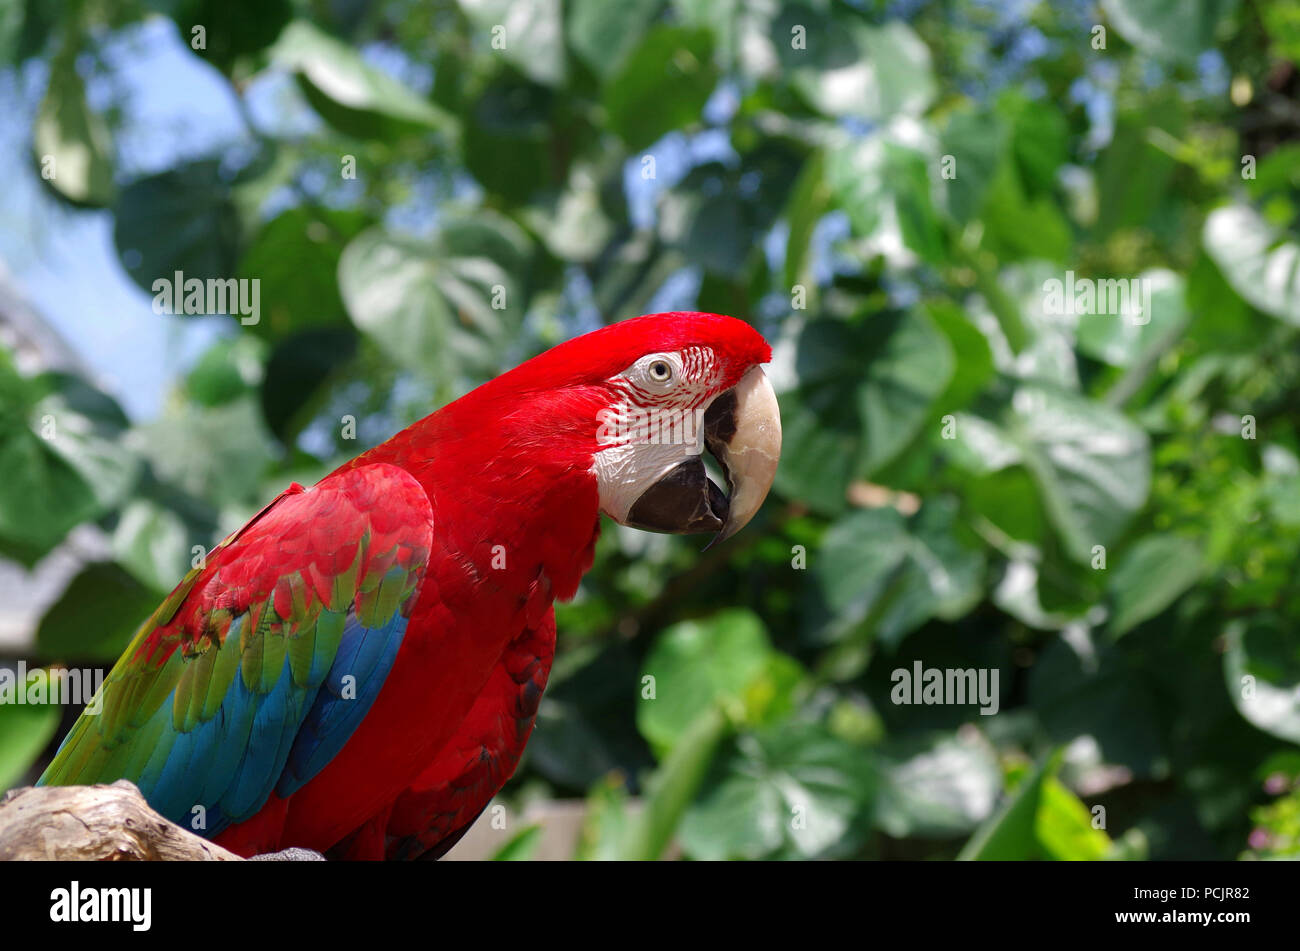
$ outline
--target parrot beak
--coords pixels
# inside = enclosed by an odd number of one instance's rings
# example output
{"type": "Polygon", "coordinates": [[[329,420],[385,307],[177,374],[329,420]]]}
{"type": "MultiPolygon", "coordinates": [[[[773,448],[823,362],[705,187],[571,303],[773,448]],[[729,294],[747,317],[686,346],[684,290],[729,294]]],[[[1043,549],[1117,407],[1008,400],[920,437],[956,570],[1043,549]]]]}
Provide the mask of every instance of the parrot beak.
{"type": "Polygon", "coordinates": [[[645,490],[631,507],[624,524],[657,532],[682,533],[717,532],[706,548],[732,536],[747,524],[760,508],[774,480],[781,449],[781,425],[778,404],[772,387],[762,369],[756,366],[749,369],[736,386],[718,396],[703,415],[704,443],[722,468],[730,490],[730,497],[708,477],[702,459],[697,455],[682,462],[645,490]]]}

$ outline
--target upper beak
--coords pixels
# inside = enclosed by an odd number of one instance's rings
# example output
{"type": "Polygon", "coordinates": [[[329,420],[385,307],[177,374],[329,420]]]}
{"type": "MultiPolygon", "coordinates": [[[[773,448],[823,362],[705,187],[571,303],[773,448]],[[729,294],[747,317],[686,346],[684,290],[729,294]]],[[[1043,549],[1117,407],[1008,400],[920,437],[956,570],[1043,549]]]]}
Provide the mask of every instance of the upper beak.
{"type": "Polygon", "coordinates": [[[774,480],[781,449],[781,425],[778,404],[772,386],[760,367],[755,366],[731,389],[718,396],[708,408],[703,419],[705,445],[722,467],[730,490],[729,497],[707,477],[701,457],[695,456],[679,464],[642,493],[628,512],[625,523],[633,527],[672,533],[717,532],[710,546],[735,534],[751,520],[763,503],[774,480]]]}

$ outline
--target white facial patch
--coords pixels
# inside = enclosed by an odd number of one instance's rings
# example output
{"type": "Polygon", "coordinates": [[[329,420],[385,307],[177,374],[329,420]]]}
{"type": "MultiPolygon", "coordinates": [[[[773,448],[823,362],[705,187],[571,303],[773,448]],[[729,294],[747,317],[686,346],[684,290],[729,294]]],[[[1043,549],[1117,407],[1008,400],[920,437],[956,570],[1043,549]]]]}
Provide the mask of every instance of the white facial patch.
{"type": "Polygon", "coordinates": [[[634,503],[647,489],[683,462],[703,452],[703,409],[699,409],[697,420],[689,427],[696,437],[690,441],[672,439],[664,442],[635,438],[611,444],[595,453],[593,463],[602,511],[622,523],[634,503]]]}
{"type": "Polygon", "coordinates": [[[712,384],[713,354],[709,348],[697,347],[680,352],[667,352],[647,355],[610,381],[623,398],[599,414],[597,436],[598,451],[594,454],[592,471],[597,481],[601,511],[623,523],[636,500],[650,487],[683,462],[704,452],[704,413],[714,398],[706,395],[712,384]]]}

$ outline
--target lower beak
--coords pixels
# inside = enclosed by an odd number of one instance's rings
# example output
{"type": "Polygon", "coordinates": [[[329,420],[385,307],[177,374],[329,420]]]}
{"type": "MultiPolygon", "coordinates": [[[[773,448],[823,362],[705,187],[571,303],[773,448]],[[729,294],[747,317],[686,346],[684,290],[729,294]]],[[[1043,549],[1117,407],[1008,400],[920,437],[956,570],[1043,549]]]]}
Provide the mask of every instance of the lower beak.
{"type": "Polygon", "coordinates": [[[735,534],[749,522],[761,506],[775,478],[781,445],[781,425],[778,405],[772,386],[760,367],[751,368],[736,386],[715,398],[703,418],[705,445],[722,467],[731,495],[727,494],[707,476],[702,459],[697,455],[676,466],[642,493],[630,509],[624,524],[657,532],[682,533],[717,532],[710,546],[735,534]]]}

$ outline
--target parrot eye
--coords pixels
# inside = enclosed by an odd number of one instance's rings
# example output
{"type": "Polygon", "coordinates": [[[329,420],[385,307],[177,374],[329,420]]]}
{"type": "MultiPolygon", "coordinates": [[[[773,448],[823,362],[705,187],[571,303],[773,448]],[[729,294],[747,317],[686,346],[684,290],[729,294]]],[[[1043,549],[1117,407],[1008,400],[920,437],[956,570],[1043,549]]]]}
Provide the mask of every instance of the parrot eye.
{"type": "Polygon", "coordinates": [[[668,382],[672,377],[672,368],[666,361],[660,360],[656,360],[649,365],[648,370],[648,374],[651,380],[660,383],[668,382]]]}

